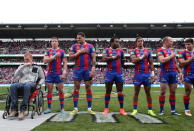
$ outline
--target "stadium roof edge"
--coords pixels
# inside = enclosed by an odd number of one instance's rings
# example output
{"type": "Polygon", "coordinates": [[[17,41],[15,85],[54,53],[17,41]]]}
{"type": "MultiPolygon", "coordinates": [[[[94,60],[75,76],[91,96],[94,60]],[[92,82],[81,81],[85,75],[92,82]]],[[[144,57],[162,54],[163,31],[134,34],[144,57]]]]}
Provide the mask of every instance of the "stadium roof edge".
{"type": "Polygon", "coordinates": [[[147,38],[161,38],[167,35],[169,36],[182,38],[189,37],[193,37],[194,31],[194,23],[184,23],[186,22],[180,23],[181,22],[177,23],[42,23],[30,24],[14,23],[16,24],[2,23],[0,25],[0,38],[49,38],[53,36],[57,36],[61,38],[72,38],[76,36],[76,33],[81,31],[85,32],[87,37],[90,38],[109,38],[113,36],[116,36],[120,38],[133,38],[139,36],[141,36],[147,38]]]}

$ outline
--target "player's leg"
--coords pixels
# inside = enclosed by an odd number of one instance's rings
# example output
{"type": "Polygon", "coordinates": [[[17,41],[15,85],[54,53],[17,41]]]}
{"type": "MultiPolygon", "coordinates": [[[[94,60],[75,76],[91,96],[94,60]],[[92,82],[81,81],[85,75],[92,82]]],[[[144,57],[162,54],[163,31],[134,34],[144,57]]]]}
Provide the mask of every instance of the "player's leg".
{"type": "Polygon", "coordinates": [[[47,114],[52,112],[51,107],[52,109],[52,103],[53,89],[53,85],[54,81],[53,76],[52,74],[48,74],[46,78],[45,82],[48,92],[47,93],[47,97],[48,109],[44,111],[44,114],[47,114]]]}
{"type": "Polygon", "coordinates": [[[192,116],[189,106],[190,102],[190,96],[192,89],[192,83],[191,85],[192,81],[190,82],[185,80],[184,84],[185,92],[183,98],[185,109],[185,115],[190,116],[192,116]]]}
{"type": "Polygon", "coordinates": [[[106,82],[105,85],[106,88],[106,92],[104,96],[104,105],[105,105],[103,113],[105,115],[109,113],[109,105],[111,94],[113,83],[114,82],[106,82]]]}
{"type": "Polygon", "coordinates": [[[73,97],[74,109],[71,113],[70,111],[70,114],[73,115],[77,114],[78,110],[78,103],[79,95],[80,85],[81,81],[78,80],[74,80],[74,86],[73,97]]]}
{"type": "Polygon", "coordinates": [[[124,104],[123,106],[124,100],[123,87],[123,83],[121,80],[120,82],[116,82],[117,93],[118,95],[118,99],[120,106],[120,114],[123,115],[127,115],[127,114],[124,109],[124,104]]]}
{"type": "Polygon", "coordinates": [[[82,73],[83,77],[83,78],[85,82],[86,93],[86,97],[88,105],[88,113],[93,114],[95,114],[94,110],[93,112],[92,109],[92,105],[93,95],[91,87],[92,85],[92,78],[90,76],[90,70],[84,70],[83,75],[82,73]]]}
{"type": "Polygon", "coordinates": [[[164,115],[164,111],[165,97],[166,91],[169,86],[168,83],[161,83],[160,81],[160,92],[159,101],[160,107],[160,111],[159,115],[164,115]]]}
{"type": "Polygon", "coordinates": [[[175,72],[174,72],[170,74],[170,78],[169,85],[170,93],[169,100],[171,107],[171,111],[172,115],[180,115],[180,114],[176,112],[176,106],[175,108],[176,100],[176,94],[175,96],[177,87],[178,79],[178,74],[175,72]]]}
{"type": "Polygon", "coordinates": [[[107,114],[109,113],[109,104],[111,96],[112,86],[113,86],[114,78],[115,77],[113,73],[111,72],[107,72],[105,76],[105,84],[106,92],[104,96],[104,106],[105,104],[104,110],[102,114],[106,115],[107,114]]]}
{"type": "Polygon", "coordinates": [[[133,104],[133,113],[132,111],[131,115],[136,115],[137,114],[138,104],[138,96],[141,88],[142,80],[143,82],[142,75],[143,74],[136,74],[133,79],[134,89],[133,104]]]}
{"type": "Polygon", "coordinates": [[[146,96],[148,108],[148,114],[152,116],[156,116],[157,115],[153,112],[152,107],[152,98],[150,93],[151,91],[151,78],[150,74],[144,74],[144,82],[143,83],[146,96]]]}
{"type": "Polygon", "coordinates": [[[56,85],[58,90],[58,94],[59,98],[60,106],[61,113],[65,114],[63,113],[65,113],[64,110],[64,94],[63,87],[64,89],[64,84],[62,81],[61,83],[57,83],[56,85]]]}
{"type": "Polygon", "coordinates": [[[169,89],[169,83],[168,85],[169,81],[169,78],[168,73],[165,73],[161,72],[159,80],[160,82],[160,92],[159,101],[160,107],[160,111],[159,115],[164,115],[164,111],[165,97],[166,91],[168,87],[169,89]]]}
{"type": "Polygon", "coordinates": [[[70,111],[70,114],[73,115],[77,114],[78,110],[78,105],[79,93],[81,80],[83,79],[82,76],[82,70],[74,70],[73,74],[74,86],[73,97],[74,109],[71,113],[70,111]]]}
{"type": "Polygon", "coordinates": [[[136,115],[137,114],[138,104],[138,97],[141,87],[141,85],[134,85],[134,91],[133,104],[133,113],[132,111],[131,115],[136,115]]]}
{"type": "Polygon", "coordinates": [[[48,92],[47,93],[47,97],[48,109],[44,111],[44,114],[47,114],[52,112],[52,103],[53,89],[53,83],[50,83],[46,82],[46,84],[48,92]]]}
{"type": "Polygon", "coordinates": [[[146,95],[147,102],[148,108],[148,114],[154,116],[155,116],[157,115],[153,112],[152,107],[152,98],[150,93],[151,89],[151,86],[147,85],[145,85],[144,88],[146,95]]]}

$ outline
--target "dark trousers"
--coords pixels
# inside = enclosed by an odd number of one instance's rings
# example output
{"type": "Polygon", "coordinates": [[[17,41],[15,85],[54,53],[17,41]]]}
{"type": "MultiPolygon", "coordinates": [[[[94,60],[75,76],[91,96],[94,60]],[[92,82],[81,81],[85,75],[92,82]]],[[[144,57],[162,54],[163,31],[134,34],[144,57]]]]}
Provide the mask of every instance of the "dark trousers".
{"type": "Polygon", "coordinates": [[[20,111],[26,111],[29,99],[30,96],[32,91],[36,89],[36,85],[33,83],[29,83],[25,84],[21,83],[16,83],[12,84],[10,88],[11,104],[11,109],[13,110],[17,110],[18,102],[18,95],[21,94],[23,95],[23,101],[20,107],[20,111]]]}

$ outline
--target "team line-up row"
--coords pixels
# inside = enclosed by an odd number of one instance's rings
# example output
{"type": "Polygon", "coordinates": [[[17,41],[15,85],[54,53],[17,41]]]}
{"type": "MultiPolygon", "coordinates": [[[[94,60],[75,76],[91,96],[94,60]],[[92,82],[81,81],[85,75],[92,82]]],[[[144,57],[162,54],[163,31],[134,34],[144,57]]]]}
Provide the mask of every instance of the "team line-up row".
{"type": "MultiPolygon", "coordinates": [[[[33,89],[39,88],[45,81],[48,91],[47,95],[48,109],[44,111],[44,115],[52,112],[52,97],[53,87],[54,83],[58,87],[61,113],[66,113],[64,109],[64,96],[63,87],[67,71],[67,59],[63,50],[59,48],[59,42],[57,37],[51,37],[51,47],[53,48],[46,50],[43,62],[48,64],[47,76],[45,80],[42,68],[33,64],[33,56],[29,53],[25,53],[24,58],[24,64],[18,67],[13,77],[19,79],[19,82],[12,84],[10,89],[11,103],[11,110],[10,117],[14,117],[17,112],[16,110],[17,104],[17,89],[22,88],[24,91],[23,102],[20,108],[19,119],[23,119],[27,104],[27,99],[31,95],[30,91],[33,89]],[[41,78],[36,85],[37,78],[41,78]]],[[[169,99],[172,115],[181,115],[176,110],[175,106],[176,100],[175,96],[177,87],[178,77],[182,79],[183,78],[185,89],[185,94],[183,98],[185,109],[185,115],[192,116],[189,105],[191,91],[194,81],[194,49],[193,51],[194,44],[193,39],[189,38],[185,40],[185,49],[178,55],[178,59],[176,58],[176,54],[172,48],[174,38],[167,36],[163,38],[161,48],[157,49],[157,58],[160,63],[160,70],[161,70],[159,78],[161,91],[160,92],[159,100],[160,106],[160,111],[159,115],[164,115],[165,96],[167,88],[169,88],[170,94],[169,99]]],[[[92,44],[87,43],[85,40],[85,35],[82,31],[77,34],[77,43],[72,45],[70,49],[69,58],[75,62],[73,73],[74,86],[73,97],[73,101],[74,109],[69,114],[74,115],[78,113],[78,106],[79,92],[81,81],[84,80],[86,91],[86,95],[88,106],[88,111],[91,115],[96,113],[92,110],[92,91],[91,87],[93,78],[95,74],[96,58],[95,49],[92,44]]],[[[147,100],[148,114],[152,116],[156,116],[152,109],[152,99],[150,93],[151,87],[151,83],[155,81],[153,60],[151,51],[145,48],[143,43],[144,41],[142,37],[137,37],[135,42],[136,48],[132,50],[130,56],[131,62],[135,64],[135,74],[133,80],[134,87],[133,106],[133,111],[130,115],[136,115],[138,112],[138,95],[142,84],[145,90],[147,100]]],[[[107,63],[107,66],[105,80],[105,84],[106,90],[104,98],[105,107],[102,113],[106,116],[109,112],[109,104],[113,83],[115,83],[117,91],[119,104],[120,104],[120,115],[128,115],[124,110],[123,105],[124,101],[123,88],[122,67],[124,64],[125,59],[123,50],[120,47],[119,39],[115,37],[110,39],[110,46],[112,47],[104,49],[103,54],[103,61],[107,63]]]]}

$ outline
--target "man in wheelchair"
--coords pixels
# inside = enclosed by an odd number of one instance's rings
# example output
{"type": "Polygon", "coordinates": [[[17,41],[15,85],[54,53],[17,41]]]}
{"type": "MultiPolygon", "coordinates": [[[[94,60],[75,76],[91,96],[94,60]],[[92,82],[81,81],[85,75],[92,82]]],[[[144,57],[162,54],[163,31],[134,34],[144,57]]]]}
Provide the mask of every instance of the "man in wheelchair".
{"type": "Polygon", "coordinates": [[[39,89],[44,82],[45,81],[45,77],[43,71],[41,67],[34,64],[33,63],[33,58],[31,54],[29,53],[25,53],[24,56],[24,64],[20,65],[16,71],[14,75],[14,79],[18,79],[19,82],[11,84],[10,90],[11,104],[11,112],[9,116],[10,117],[15,117],[17,113],[18,101],[18,96],[22,91],[23,97],[23,102],[21,103],[20,110],[18,117],[20,120],[24,119],[25,114],[24,114],[27,109],[29,98],[31,95],[32,91],[39,89]],[[37,83],[36,83],[37,81],[39,82],[37,83]],[[37,80],[39,79],[39,81],[37,80]]]}

